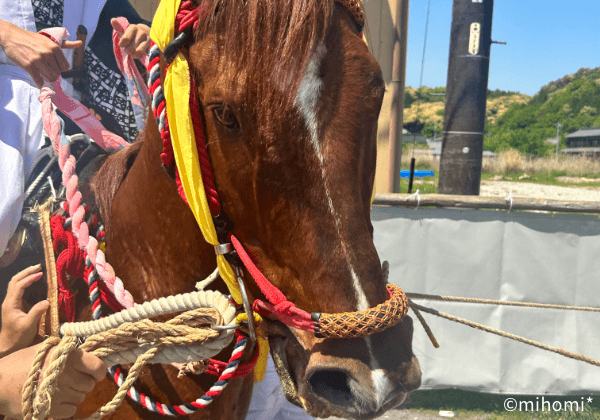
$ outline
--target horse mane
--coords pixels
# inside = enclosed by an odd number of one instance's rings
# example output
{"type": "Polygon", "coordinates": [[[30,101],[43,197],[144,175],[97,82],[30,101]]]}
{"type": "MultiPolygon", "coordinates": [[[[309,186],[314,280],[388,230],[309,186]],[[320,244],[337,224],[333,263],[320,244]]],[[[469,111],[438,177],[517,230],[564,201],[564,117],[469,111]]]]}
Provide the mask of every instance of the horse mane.
{"type": "Polygon", "coordinates": [[[247,97],[265,114],[286,108],[292,104],[308,62],[315,47],[324,41],[331,19],[334,6],[334,1],[314,0],[254,0],[250,1],[230,0],[203,0],[200,5],[206,13],[200,13],[200,19],[196,32],[196,39],[201,39],[209,35],[217,36],[217,54],[232,66],[227,70],[232,70],[243,77],[247,88],[247,97]]]}
{"type": "Polygon", "coordinates": [[[91,190],[95,197],[95,201],[106,231],[110,231],[110,213],[112,201],[120,186],[134,162],[143,144],[142,137],[139,137],[137,141],[133,143],[128,147],[113,154],[108,156],[91,180],[90,183],[91,190]]]}

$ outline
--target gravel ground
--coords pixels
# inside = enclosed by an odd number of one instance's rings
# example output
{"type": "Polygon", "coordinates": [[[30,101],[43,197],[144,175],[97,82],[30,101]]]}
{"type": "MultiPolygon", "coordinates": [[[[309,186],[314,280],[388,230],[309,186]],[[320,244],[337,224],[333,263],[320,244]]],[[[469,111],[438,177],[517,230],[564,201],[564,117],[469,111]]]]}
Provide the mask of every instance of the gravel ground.
{"type": "Polygon", "coordinates": [[[500,197],[505,198],[512,192],[514,198],[531,198],[546,199],[566,201],[600,201],[600,187],[570,187],[546,185],[522,182],[498,181],[481,181],[480,196],[500,197]]]}

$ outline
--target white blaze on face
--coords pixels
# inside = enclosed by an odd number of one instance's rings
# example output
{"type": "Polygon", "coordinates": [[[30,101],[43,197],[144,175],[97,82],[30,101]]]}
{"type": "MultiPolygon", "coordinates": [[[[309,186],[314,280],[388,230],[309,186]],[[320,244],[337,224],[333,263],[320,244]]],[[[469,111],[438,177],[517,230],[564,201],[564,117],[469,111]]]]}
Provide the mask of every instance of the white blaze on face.
{"type": "MultiPolygon", "coordinates": [[[[322,143],[319,135],[317,113],[317,108],[323,85],[323,81],[319,76],[319,70],[321,59],[326,55],[326,48],[321,43],[316,49],[308,63],[295,100],[295,105],[305,120],[310,137],[311,144],[317,156],[324,185],[324,189],[330,212],[334,220],[337,233],[352,279],[359,311],[369,310],[369,305],[357,275],[352,265],[346,244],[341,236],[341,219],[334,207],[327,181],[327,174],[321,147],[322,143]]],[[[372,378],[379,404],[381,405],[385,397],[394,390],[394,386],[387,378],[383,370],[373,355],[372,343],[370,337],[366,337],[365,341],[369,352],[372,378]]]]}

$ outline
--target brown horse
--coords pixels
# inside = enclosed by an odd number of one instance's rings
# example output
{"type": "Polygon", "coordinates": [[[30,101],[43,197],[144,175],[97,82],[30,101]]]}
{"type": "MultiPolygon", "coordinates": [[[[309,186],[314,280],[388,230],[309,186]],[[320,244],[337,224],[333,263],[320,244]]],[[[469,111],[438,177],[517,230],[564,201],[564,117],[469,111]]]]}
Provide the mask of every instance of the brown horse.
{"type": "MultiPolygon", "coordinates": [[[[183,48],[195,79],[208,149],[223,209],[233,223],[233,231],[270,281],[298,307],[309,312],[338,313],[369,309],[389,299],[372,236],[373,228],[370,219],[370,200],[375,171],[377,121],[385,88],[379,66],[361,38],[352,14],[338,2],[318,0],[204,0],[202,4],[209,12],[201,17],[192,44],[183,48]]],[[[216,265],[213,247],[205,242],[188,206],[179,198],[176,185],[161,165],[162,141],[154,118],[149,115],[146,128],[133,146],[108,158],[91,184],[107,229],[107,258],[137,302],[193,290],[194,283],[211,273],[216,265]]],[[[420,368],[411,348],[412,320],[407,316],[399,325],[363,339],[318,339],[312,334],[272,321],[267,330],[271,351],[283,361],[282,375],[289,377],[287,395],[311,415],[319,417],[336,416],[360,419],[374,418],[402,402],[420,383],[420,368]]],[[[177,371],[169,366],[151,365],[138,381],[137,388],[165,403],[182,404],[200,397],[216,379],[192,375],[177,379],[177,371]]],[[[190,418],[242,419],[246,416],[252,389],[252,376],[234,380],[216,401],[190,418]]],[[[77,416],[87,415],[111,398],[116,388],[107,378],[86,402],[77,416]]],[[[160,418],[131,401],[123,405],[112,418],[160,418]]],[[[265,298],[246,272],[246,283],[253,297],[265,298]]],[[[89,318],[89,310],[79,311],[78,320],[89,318]]]]}

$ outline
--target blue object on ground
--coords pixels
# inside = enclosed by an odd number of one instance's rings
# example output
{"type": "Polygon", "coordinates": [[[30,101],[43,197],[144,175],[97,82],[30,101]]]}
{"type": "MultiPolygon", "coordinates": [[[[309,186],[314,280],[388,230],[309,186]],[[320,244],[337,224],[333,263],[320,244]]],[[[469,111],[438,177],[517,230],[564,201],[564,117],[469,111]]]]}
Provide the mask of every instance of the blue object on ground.
{"type": "MultiPolygon", "coordinates": [[[[414,177],[420,177],[418,178],[426,177],[431,176],[429,177],[434,177],[434,171],[419,170],[415,170],[417,171],[414,171],[414,177]]],[[[400,171],[401,175],[401,178],[409,178],[410,176],[410,170],[402,170],[400,171]]]]}

